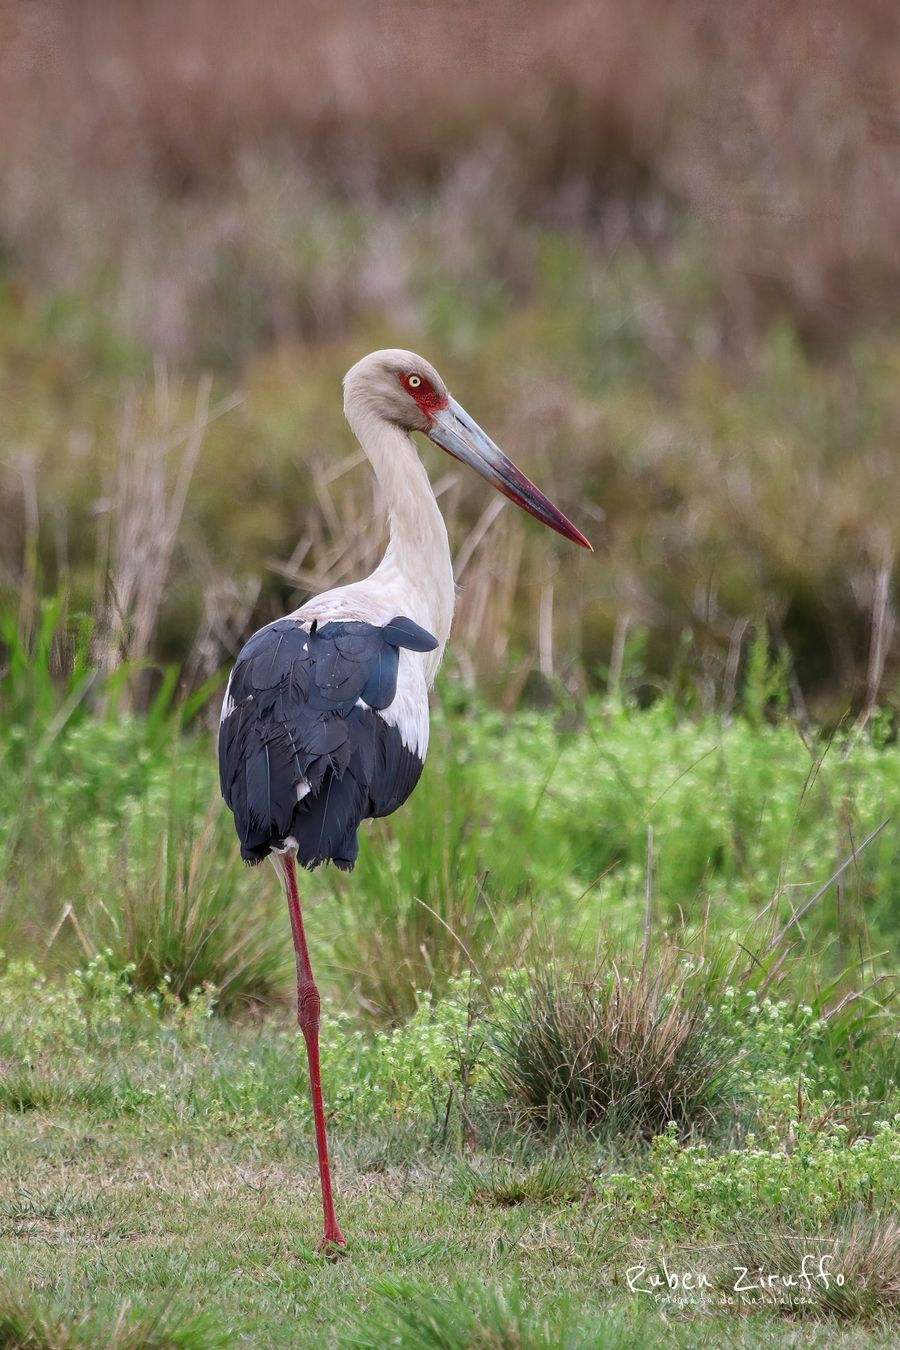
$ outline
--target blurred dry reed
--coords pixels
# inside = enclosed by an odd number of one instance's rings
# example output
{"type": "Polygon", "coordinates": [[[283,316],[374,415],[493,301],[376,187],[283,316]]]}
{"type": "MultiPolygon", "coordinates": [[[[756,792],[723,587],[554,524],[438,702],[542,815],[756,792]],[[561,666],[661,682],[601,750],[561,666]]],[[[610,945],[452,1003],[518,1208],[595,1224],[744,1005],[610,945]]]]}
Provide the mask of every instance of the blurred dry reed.
{"type": "MultiPolygon", "coordinates": [[[[502,697],[589,683],[651,697],[660,686],[726,712],[740,700],[750,634],[764,627],[788,664],[792,701],[862,718],[895,694],[900,409],[896,400],[900,254],[900,10],[888,0],[755,3],[498,0],[454,5],[273,0],[158,0],[140,7],[109,0],[0,5],[0,261],[2,428],[0,576],[5,592],[62,581],[111,601],[113,643],[122,646],[124,614],[134,652],[188,661],[191,678],[206,676],[233,653],[250,626],[371,565],[383,536],[377,505],[339,421],[338,377],[363,348],[401,340],[434,354],[474,412],[599,544],[594,568],[534,544],[520,522],[452,475],[439,481],[463,584],[454,649],[463,676],[503,669],[502,697]],[[116,469],[111,409],[130,405],[120,372],[146,371],[151,355],[188,382],[207,369],[246,398],[241,411],[206,431],[188,502],[137,488],[150,442],[129,442],[116,469]],[[126,486],[146,519],[124,512],[107,545],[96,541],[97,507],[126,486]]],[[[194,391],[185,383],[176,424],[192,425],[194,391]]]]}
{"type": "MultiPolygon", "coordinates": [[[[474,150],[490,155],[492,178],[527,211],[615,232],[630,200],[656,201],[659,220],[684,207],[706,220],[738,330],[787,306],[801,325],[820,338],[838,342],[859,319],[894,314],[891,289],[900,269],[900,94],[896,74],[900,45],[900,13],[890,0],[755,1],[740,6],[697,0],[673,6],[662,0],[563,0],[552,5],[533,0],[417,4],[272,0],[262,8],[246,0],[156,0],[140,7],[115,0],[45,0],[27,6],[6,4],[0,12],[0,87],[3,232],[39,267],[59,272],[71,261],[71,222],[45,214],[48,160],[90,185],[139,181],[197,205],[196,218],[259,155],[303,165],[363,203],[451,177],[474,150]]],[[[653,211],[632,215],[627,228],[653,230],[653,211]]]]}

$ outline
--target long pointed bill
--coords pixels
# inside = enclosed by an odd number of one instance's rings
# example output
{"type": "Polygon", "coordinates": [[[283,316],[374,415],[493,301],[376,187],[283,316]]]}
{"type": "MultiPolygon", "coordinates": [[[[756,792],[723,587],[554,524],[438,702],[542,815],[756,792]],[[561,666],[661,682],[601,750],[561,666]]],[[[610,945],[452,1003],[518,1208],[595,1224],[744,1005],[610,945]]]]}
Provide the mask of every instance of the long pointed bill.
{"type": "Polygon", "coordinates": [[[471,466],[483,477],[517,505],[568,539],[592,551],[592,546],[584,536],[511,461],[454,399],[450,398],[447,408],[435,412],[430,410],[431,426],[426,433],[433,442],[459,460],[471,466]]]}

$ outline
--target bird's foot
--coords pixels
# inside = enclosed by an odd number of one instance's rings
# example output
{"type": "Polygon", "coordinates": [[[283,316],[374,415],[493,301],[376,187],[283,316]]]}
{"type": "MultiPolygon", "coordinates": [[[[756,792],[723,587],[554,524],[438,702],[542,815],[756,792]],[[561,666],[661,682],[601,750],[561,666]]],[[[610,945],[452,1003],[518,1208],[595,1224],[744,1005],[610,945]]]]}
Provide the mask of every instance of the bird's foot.
{"type": "Polygon", "coordinates": [[[316,1249],[325,1259],[334,1261],[347,1254],[347,1243],[336,1221],[333,1225],[326,1225],[323,1237],[316,1249]]]}

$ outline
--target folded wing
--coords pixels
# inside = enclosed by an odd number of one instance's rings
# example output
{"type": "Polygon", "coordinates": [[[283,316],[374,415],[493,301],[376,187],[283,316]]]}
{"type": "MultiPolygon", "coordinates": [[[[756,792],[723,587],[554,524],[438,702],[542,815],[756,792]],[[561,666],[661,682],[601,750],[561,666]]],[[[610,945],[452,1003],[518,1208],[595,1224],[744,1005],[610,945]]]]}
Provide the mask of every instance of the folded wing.
{"type": "Polygon", "coordinates": [[[260,861],[273,849],[297,846],[298,859],[310,869],[327,860],[349,871],[358,853],[357,827],[364,818],[390,814],[406,800],[421,775],[423,761],[394,719],[379,715],[392,707],[397,694],[401,649],[423,653],[436,649],[438,640],[411,620],[400,615],[383,626],[354,621],[305,625],[296,619],[283,619],[257,632],[242,649],[229,682],[218,738],[221,793],[234,815],[243,858],[252,864],[260,861]]]}

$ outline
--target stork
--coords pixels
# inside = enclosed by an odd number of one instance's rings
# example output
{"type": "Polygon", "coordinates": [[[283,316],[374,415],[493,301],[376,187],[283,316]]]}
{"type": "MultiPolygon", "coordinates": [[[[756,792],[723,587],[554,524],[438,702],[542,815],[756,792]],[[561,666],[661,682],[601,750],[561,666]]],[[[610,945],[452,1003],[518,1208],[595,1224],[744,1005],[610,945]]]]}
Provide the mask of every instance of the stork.
{"type": "Polygon", "coordinates": [[[344,379],[344,412],[381,485],[389,513],[390,540],[382,561],[367,579],[327,591],[255,633],[239,653],[226,690],[219,729],[219,761],[222,796],[233,813],[243,859],[253,865],[269,856],[280,874],[289,909],[296,958],[298,1022],[306,1042],[324,1220],[320,1250],[342,1249],[346,1243],[335,1216],[320,1078],[318,1035],[321,1002],[310,964],[297,880],[297,863],[310,870],[327,861],[348,872],[357,858],[360,822],[395,812],[411,794],[422,772],[429,736],[428,698],[449,636],[455,601],[455,587],[447,531],[411,433],[417,431],[475,470],[515,503],[571,541],[591,550],[585,537],[500,450],[451,395],[432,364],[407,350],[390,349],[373,352],[354,365],[344,379]]]}

